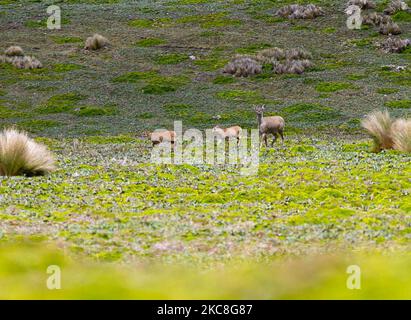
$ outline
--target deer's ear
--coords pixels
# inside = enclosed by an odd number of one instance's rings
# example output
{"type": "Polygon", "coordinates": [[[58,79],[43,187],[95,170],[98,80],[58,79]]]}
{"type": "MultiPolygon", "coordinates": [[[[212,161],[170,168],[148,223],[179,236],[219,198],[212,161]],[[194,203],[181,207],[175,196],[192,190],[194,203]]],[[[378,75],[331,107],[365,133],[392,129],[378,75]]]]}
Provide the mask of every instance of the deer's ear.
{"type": "Polygon", "coordinates": [[[265,110],[265,105],[262,105],[261,108],[261,110],[265,110]]]}

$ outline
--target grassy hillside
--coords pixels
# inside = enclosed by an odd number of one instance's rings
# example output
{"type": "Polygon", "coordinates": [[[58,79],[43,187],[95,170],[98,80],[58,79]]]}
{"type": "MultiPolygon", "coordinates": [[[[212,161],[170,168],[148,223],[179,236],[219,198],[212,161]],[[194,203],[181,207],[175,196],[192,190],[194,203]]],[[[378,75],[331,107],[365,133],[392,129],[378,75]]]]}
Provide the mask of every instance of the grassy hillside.
{"type": "MultiPolygon", "coordinates": [[[[241,1],[175,0],[148,2],[89,0],[56,1],[64,13],[62,30],[48,30],[45,26],[47,1],[0,1],[0,50],[16,44],[43,63],[44,69],[21,70],[0,63],[0,127],[15,125],[28,131],[57,154],[58,170],[50,176],[0,178],[0,284],[5,298],[323,298],[410,298],[409,254],[411,230],[411,155],[392,151],[370,153],[372,142],[360,129],[360,118],[373,109],[387,107],[392,115],[410,117],[411,70],[391,71],[385,65],[410,66],[411,51],[389,55],[376,49],[376,44],[386,38],[371,27],[349,31],[345,25],[344,4],[339,1],[312,1],[324,7],[325,15],[313,20],[291,20],[274,17],[276,9],[293,1],[241,1]],[[150,163],[151,144],[145,133],[160,127],[172,128],[173,120],[182,120],[184,127],[211,128],[217,125],[239,125],[249,129],[257,127],[253,105],[265,103],[268,114],[281,114],[286,120],[286,142],[261,151],[258,175],[242,177],[235,166],[157,165],[150,163]],[[236,78],[222,73],[222,68],[237,53],[253,54],[268,47],[304,48],[313,54],[314,67],[301,75],[279,75],[267,73],[248,78],[236,78]],[[49,291],[44,286],[46,267],[51,264],[62,265],[64,291],[49,291]],[[364,275],[363,290],[346,290],[347,265],[360,264],[364,275]],[[95,32],[103,34],[112,44],[107,48],[93,52],[83,50],[84,40],[95,32]]],[[[401,38],[411,38],[411,13],[395,16],[403,32],[401,38]]],[[[377,10],[384,8],[384,1],[380,1],[377,10]]]]}

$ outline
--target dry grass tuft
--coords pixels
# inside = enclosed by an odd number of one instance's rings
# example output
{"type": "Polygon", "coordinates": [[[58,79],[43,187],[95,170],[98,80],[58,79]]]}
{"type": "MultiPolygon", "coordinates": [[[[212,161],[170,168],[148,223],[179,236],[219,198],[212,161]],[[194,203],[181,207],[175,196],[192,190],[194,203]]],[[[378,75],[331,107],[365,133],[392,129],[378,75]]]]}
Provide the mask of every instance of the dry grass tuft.
{"type": "Polygon", "coordinates": [[[258,74],[262,72],[262,66],[254,58],[247,56],[236,56],[233,60],[228,63],[223,70],[224,73],[235,75],[237,77],[246,77],[258,74]]]}
{"type": "Polygon", "coordinates": [[[9,57],[16,56],[24,56],[24,52],[22,48],[18,46],[11,46],[4,51],[5,55],[9,57]]]}
{"type": "Polygon", "coordinates": [[[379,27],[385,24],[391,23],[393,22],[390,16],[386,15],[384,15],[374,12],[372,12],[372,13],[364,15],[362,23],[366,25],[371,25],[379,27]]]}
{"type": "Polygon", "coordinates": [[[5,129],[0,134],[0,175],[5,176],[16,176],[18,175],[33,176],[45,175],[55,170],[54,159],[47,147],[34,141],[28,137],[26,133],[18,131],[14,129],[5,129]]]}
{"type": "Polygon", "coordinates": [[[272,48],[270,48],[262,50],[257,53],[256,60],[264,64],[273,62],[273,60],[281,60],[286,58],[286,56],[284,50],[276,47],[272,48]]]}
{"type": "Polygon", "coordinates": [[[379,48],[383,51],[387,53],[400,53],[404,51],[407,47],[411,45],[411,39],[404,39],[404,40],[397,38],[389,37],[378,45],[379,48]]]}
{"type": "Polygon", "coordinates": [[[0,63],[8,63],[19,69],[33,69],[42,68],[43,66],[41,62],[33,56],[25,56],[23,51],[21,47],[17,46],[12,46],[5,50],[5,55],[0,55],[0,63]]]}
{"type": "Polygon", "coordinates": [[[376,8],[376,4],[372,1],[368,0],[349,0],[347,4],[347,7],[351,5],[355,5],[359,7],[364,10],[365,9],[372,9],[376,8]]]}
{"type": "Polygon", "coordinates": [[[393,145],[394,149],[404,152],[410,152],[411,154],[411,119],[398,119],[393,123],[392,128],[392,135],[393,145]]]}
{"type": "Polygon", "coordinates": [[[92,37],[88,37],[86,40],[84,49],[87,50],[96,50],[100,49],[109,45],[109,41],[103,36],[98,34],[94,34],[92,37]]]}
{"type": "Polygon", "coordinates": [[[370,135],[374,140],[374,151],[378,152],[384,149],[392,149],[394,144],[391,133],[391,128],[393,122],[387,110],[383,111],[375,111],[365,117],[361,124],[367,130],[370,135]]]}
{"type": "Polygon", "coordinates": [[[401,34],[401,30],[397,23],[393,22],[389,22],[384,24],[383,23],[380,27],[379,32],[380,33],[384,35],[396,35],[401,34]]]}
{"type": "Polygon", "coordinates": [[[393,0],[387,7],[384,11],[385,14],[392,15],[396,13],[396,12],[408,10],[409,9],[408,4],[400,0],[393,0]]]}
{"type": "Polygon", "coordinates": [[[322,8],[317,6],[313,4],[304,5],[292,4],[293,5],[288,5],[281,8],[275,14],[281,17],[293,19],[313,19],[319,16],[325,15],[324,14],[324,12],[322,8]]]}

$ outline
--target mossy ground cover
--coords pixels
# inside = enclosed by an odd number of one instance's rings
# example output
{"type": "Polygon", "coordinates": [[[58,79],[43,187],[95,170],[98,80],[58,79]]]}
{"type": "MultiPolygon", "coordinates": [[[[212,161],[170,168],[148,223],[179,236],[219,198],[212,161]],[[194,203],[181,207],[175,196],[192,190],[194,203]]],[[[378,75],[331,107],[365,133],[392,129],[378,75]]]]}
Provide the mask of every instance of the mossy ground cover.
{"type": "MultiPolygon", "coordinates": [[[[388,64],[409,65],[409,54],[382,54],[373,45],[385,38],[371,30],[350,31],[346,29],[342,3],[335,1],[315,1],[326,9],[326,16],[308,22],[279,19],[272,14],[281,4],[271,1],[158,1],[139,6],[129,1],[72,0],[61,4],[66,13],[62,31],[44,29],[44,3],[27,1],[2,3],[0,25],[13,27],[2,30],[2,49],[13,44],[21,45],[27,54],[35,55],[45,66],[40,70],[18,70],[0,63],[0,127],[13,125],[26,130],[48,145],[57,156],[58,170],[50,176],[34,178],[17,177],[0,179],[0,240],[5,248],[0,250],[0,272],[5,275],[0,282],[8,297],[57,297],[27,281],[53,261],[67,269],[67,289],[60,297],[112,297],[109,292],[116,292],[119,297],[156,298],[195,298],[199,297],[232,298],[265,298],[332,297],[357,298],[390,297],[402,286],[409,289],[409,259],[389,260],[395,270],[378,283],[377,275],[386,259],[350,257],[352,251],[404,254],[409,251],[411,172],[410,156],[396,152],[371,153],[371,142],[360,129],[360,118],[373,109],[387,107],[394,116],[409,116],[410,70],[395,72],[382,67],[388,64]],[[183,126],[205,129],[220,125],[240,125],[245,129],[257,128],[253,106],[266,103],[267,115],[282,115],[286,121],[286,142],[260,151],[260,166],[257,176],[241,176],[234,166],[155,165],[150,162],[150,144],[145,133],[158,128],[172,128],[173,120],[183,120],[183,126]],[[314,68],[299,76],[265,74],[245,79],[222,74],[222,68],[236,53],[253,54],[261,49],[275,46],[287,49],[301,46],[313,54],[314,68]],[[362,262],[371,285],[355,294],[345,288],[345,266],[362,262]],[[341,253],[335,260],[301,261],[286,269],[295,270],[314,266],[313,278],[297,272],[283,273],[281,267],[291,257],[326,256],[330,253],[341,253]],[[91,35],[91,29],[110,39],[110,47],[94,52],[83,51],[81,42],[91,35]],[[72,262],[63,262],[58,249],[25,248],[21,241],[63,247],[72,262]],[[24,257],[27,251],[36,254],[40,259],[16,259],[16,266],[27,271],[17,274],[11,272],[12,257],[24,257]],[[92,274],[84,295],[78,291],[74,275],[79,273],[86,278],[92,274]],[[172,266],[211,272],[206,278],[168,269],[172,266]],[[160,288],[169,276],[178,280],[166,293],[160,288]],[[118,281],[108,281],[105,272],[119,276],[118,281]],[[193,294],[192,283],[200,284],[199,296],[193,294]],[[237,264],[246,266],[234,273],[230,267],[237,264]],[[165,277],[155,278],[157,264],[165,277]],[[22,283],[13,289],[8,277],[22,283]],[[131,268],[137,264],[143,266],[138,275],[131,268]],[[212,268],[228,267],[221,275],[212,268]],[[111,15],[101,14],[99,8],[111,11],[111,15]],[[381,283],[392,286],[388,290],[381,289],[381,283]],[[231,274],[233,281],[221,281],[231,274]],[[29,292],[23,283],[32,284],[29,292]],[[218,289],[209,283],[221,283],[218,289]]],[[[404,37],[411,38],[410,23],[405,16],[397,16],[404,37]]]]}

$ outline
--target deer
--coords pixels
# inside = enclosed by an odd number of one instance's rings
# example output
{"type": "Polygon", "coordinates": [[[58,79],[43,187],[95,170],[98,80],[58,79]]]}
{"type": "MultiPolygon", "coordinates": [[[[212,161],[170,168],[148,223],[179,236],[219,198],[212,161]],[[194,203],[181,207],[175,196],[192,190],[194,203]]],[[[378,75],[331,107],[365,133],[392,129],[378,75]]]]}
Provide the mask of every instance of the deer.
{"type": "Polygon", "coordinates": [[[159,144],[163,142],[169,142],[173,145],[174,145],[176,137],[176,131],[162,130],[160,131],[155,131],[150,134],[150,137],[153,147],[158,144],[159,144]]]}
{"type": "Polygon", "coordinates": [[[283,142],[284,142],[284,133],[285,121],[281,116],[277,116],[263,117],[263,113],[265,109],[265,105],[260,106],[256,106],[255,109],[257,115],[257,119],[260,139],[264,140],[265,146],[268,147],[267,138],[267,134],[272,134],[273,138],[271,146],[273,146],[277,139],[277,136],[280,135],[283,142]]]}
{"type": "Polygon", "coordinates": [[[218,125],[213,128],[213,133],[217,135],[222,139],[236,138],[237,140],[237,146],[240,142],[240,137],[242,132],[242,128],[239,126],[234,126],[226,128],[222,128],[218,125]]]}

